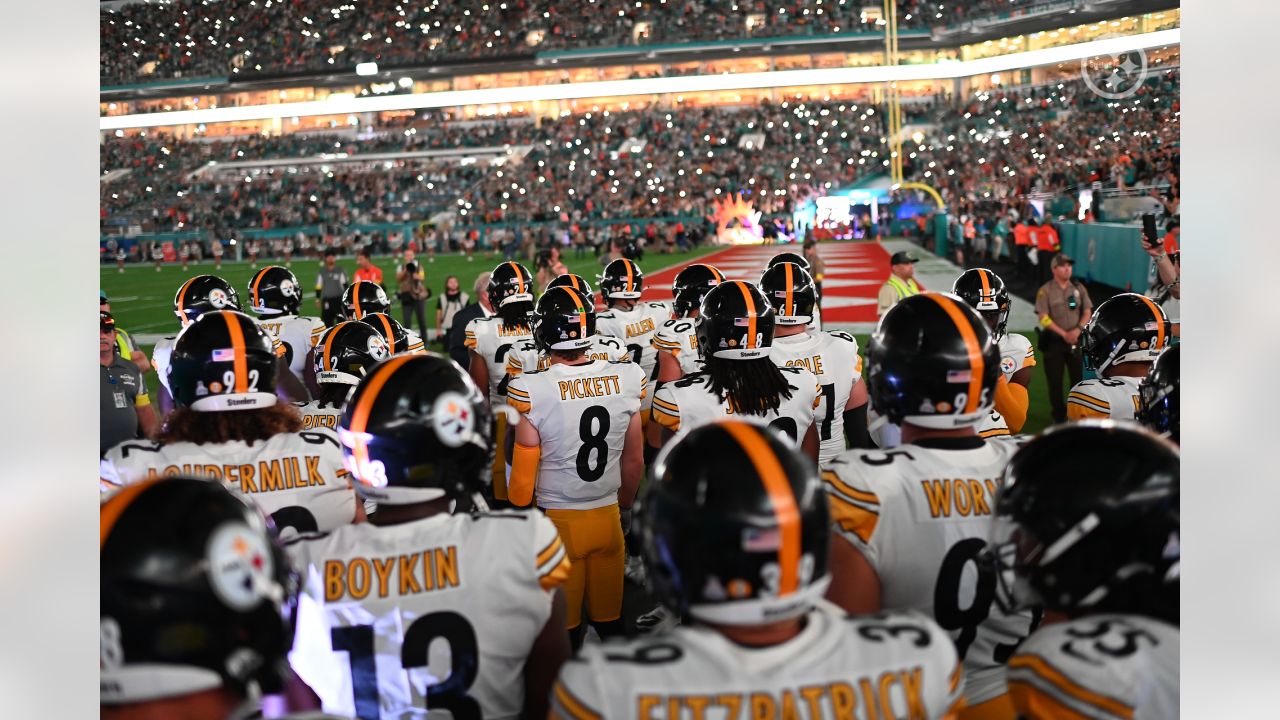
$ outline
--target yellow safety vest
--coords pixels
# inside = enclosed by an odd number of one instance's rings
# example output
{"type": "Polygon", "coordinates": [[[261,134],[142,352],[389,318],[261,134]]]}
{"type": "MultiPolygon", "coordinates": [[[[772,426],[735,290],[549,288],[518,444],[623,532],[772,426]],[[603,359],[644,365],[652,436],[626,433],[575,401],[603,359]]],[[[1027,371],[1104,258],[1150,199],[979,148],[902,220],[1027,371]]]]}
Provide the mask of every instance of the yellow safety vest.
{"type": "Polygon", "coordinates": [[[920,289],[914,278],[910,278],[905,282],[896,276],[891,275],[886,283],[896,291],[899,301],[906,297],[920,293],[920,289]]]}

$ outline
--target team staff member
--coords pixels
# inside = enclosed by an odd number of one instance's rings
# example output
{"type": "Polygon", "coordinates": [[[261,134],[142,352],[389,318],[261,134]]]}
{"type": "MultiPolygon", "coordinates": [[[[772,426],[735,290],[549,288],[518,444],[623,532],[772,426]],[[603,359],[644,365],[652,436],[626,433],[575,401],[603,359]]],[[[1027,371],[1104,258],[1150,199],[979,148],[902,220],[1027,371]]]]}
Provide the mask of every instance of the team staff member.
{"type": "MultiPolygon", "coordinates": [[[[130,335],[122,329],[116,327],[115,332],[121,357],[131,360],[137,367],[140,372],[145,373],[149,372],[152,368],[146,353],[139,349],[130,335]]],[[[105,292],[100,291],[100,312],[111,313],[111,307],[105,292]]]]}
{"type": "Polygon", "coordinates": [[[383,273],[381,269],[372,264],[368,250],[362,248],[356,252],[357,269],[353,276],[354,281],[369,281],[379,285],[383,285],[383,273]]]}
{"type": "Polygon", "coordinates": [[[319,272],[316,283],[317,306],[322,309],[322,320],[326,326],[332,326],[343,319],[344,312],[342,302],[344,292],[350,281],[345,269],[338,267],[336,263],[336,249],[329,248],[324,251],[324,263],[319,272]]]}
{"type": "Polygon", "coordinates": [[[1072,278],[1074,260],[1064,253],[1059,253],[1051,260],[1053,278],[1042,286],[1036,293],[1035,308],[1039,321],[1038,338],[1044,366],[1053,421],[1059,423],[1066,420],[1067,412],[1063,394],[1063,374],[1065,370],[1073,387],[1082,380],[1082,358],[1079,346],[1080,333],[1092,317],[1092,302],[1083,284],[1072,278]]]}
{"type": "Polygon", "coordinates": [[[472,320],[492,316],[494,312],[487,295],[487,289],[491,273],[487,271],[479,274],[474,282],[471,302],[465,305],[453,316],[451,328],[457,329],[450,332],[446,348],[451,358],[465,370],[469,369],[470,351],[466,343],[465,329],[472,320]]]}
{"type": "Polygon", "coordinates": [[[541,296],[533,317],[533,337],[539,351],[548,354],[550,368],[521,373],[507,387],[507,402],[521,414],[521,422],[515,427],[509,497],[513,505],[526,508],[534,499],[560,531],[571,564],[566,584],[567,626],[578,647],[586,636],[581,614],[584,600],[593,625],[602,638],[623,634],[621,615],[625,558],[624,535],[630,524],[630,510],[644,469],[640,409],[647,387],[646,376],[637,363],[594,360],[588,355],[595,332],[596,314],[588,295],[568,287],[556,287],[541,296]]]}
{"type": "Polygon", "coordinates": [[[878,296],[878,317],[882,316],[895,304],[906,297],[918,294],[924,289],[914,278],[914,265],[919,259],[911,253],[904,251],[900,251],[893,254],[891,258],[891,274],[880,290],[878,296]]]}
{"type": "Polygon", "coordinates": [[[110,313],[100,311],[100,364],[102,369],[100,387],[100,455],[118,443],[139,437],[139,430],[146,437],[152,437],[158,428],[158,421],[154,413],[142,374],[132,362],[120,356],[117,349],[115,322],[110,313]]]}

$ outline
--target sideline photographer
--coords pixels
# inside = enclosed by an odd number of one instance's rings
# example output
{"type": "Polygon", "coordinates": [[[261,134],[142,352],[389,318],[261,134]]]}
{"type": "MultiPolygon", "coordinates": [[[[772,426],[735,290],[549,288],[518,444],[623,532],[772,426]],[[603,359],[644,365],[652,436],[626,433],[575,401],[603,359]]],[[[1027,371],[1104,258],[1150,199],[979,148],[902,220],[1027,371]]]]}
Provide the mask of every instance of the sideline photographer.
{"type": "Polygon", "coordinates": [[[432,296],[432,291],[425,284],[425,273],[416,259],[414,248],[410,247],[404,250],[403,263],[396,268],[396,277],[398,284],[397,296],[402,306],[402,323],[406,328],[413,329],[411,316],[417,314],[419,334],[426,342],[430,339],[426,318],[425,301],[432,296]]]}

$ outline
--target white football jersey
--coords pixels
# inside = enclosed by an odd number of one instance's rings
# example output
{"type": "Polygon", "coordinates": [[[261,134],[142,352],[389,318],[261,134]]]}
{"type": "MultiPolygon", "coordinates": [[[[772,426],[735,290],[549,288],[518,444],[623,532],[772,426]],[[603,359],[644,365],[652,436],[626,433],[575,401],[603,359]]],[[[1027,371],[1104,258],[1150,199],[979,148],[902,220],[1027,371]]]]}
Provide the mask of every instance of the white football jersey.
{"type": "Polygon", "coordinates": [[[160,383],[172,397],[173,393],[169,385],[168,372],[176,336],[161,337],[153,347],[152,353],[151,364],[158,376],[160,383]]]}
{"type": "Polygon", "coordinates": [[[312,400],[305,402],[294,402],[294,406],[302,417],[304,430],[325,428],[336,432],[345,407],[338,405],[328,404],[321,400],[312,400]]]}
{"type": "Polygon", "coordinates": [[[317,317],[293,315],[272,315],[257,318],[258,325],[279,339],[283,344],[286,359],[290,369],[298,378],[304,377],[308,353],[326,329],[322,320],[317,317]]]}
{"type": "MultiPolygon", "coordinates": [[[[538,350],[533,340],[528,340],[509,350],[507,357],[506,374],[513,378],[524,372],[547,369],[550,365],[550,358],[538,350]]],[[[618,338],[597,335],[590,336],[591,345],[586,349],[585,356],[588,360],[603,360],[613,362],[628,362],[632,357],[618,338]]]]}
{"type": "Polygon", "coordinates": [[[478,355],[485,361],[488,371],[489,386],[488,390],[491,404],[496,405],[505,404],[505,398],[499,393],[498,386],[503,382],[506,372],[507,356],[510,351],[525,341],[532,341],[532,336],[528,328],[524,326],[508,329],[498,316],[471,319],[465,330],[464,344],[478,355]]]}
{"type": "Polygon", "coordinates": [[[765,415],[750,415],[736,413],[729,398],[720,399],[710,388],[710,376],[705,372],[698,372],[677,381],[664,383],[654,394],[652,409],[652,419],[673,432],[690,429],[727,418],[767,425],[781,430],[796,442],[800,442],[815,419],[815,411],[819,404],[821,393],[816,376],[802,367],[780,367],[780,371],[784,374],[792,390],[790,398],[782,398],[779,408],[765,415]]]}
{"type": "Polygon", "coordinates": [[[1081,381],[1071,388],[1067,400],[1067,416],[1069,420],[1076,420],[1092,418],[1108,418],[1116,420],[1134,420],[1140,404],[1139,387],[1143,379],[1129,376],[1118,376],[1110,378],[1093,378],[1081,381]]]}
{"type": "Polygon", "coordinates": [[[834,331],[830,332],[813,332],[774,338],[770,357],[778,366],[803,367],[816,375],[820,386],[820,402],[817,413],[820,446],[819,463],[824,465],[846,448],[843,424],[844,410],[854,386],[861,377],[862,362],[855,339],[847,333],[834,331]]]}
{"type": "Polygon", "coordinates": [[[686,318],[667,320],[652,337],[651,344],[655,351],[668,351],[678,362],[684,376],[700,371],[703,365],[698,349],[695,320],[686,318]]]}
{"type": "Polygon", "coordinates": [[[932,616],[951,636],[965,665],[967,701],[973,706],[1005,693],[1005,662],[1039,620],[1028,611],[1006,615],[994,604],[995,576],[979,575],[974,561],[990,536],[992,510],[1005,467],[1021,442],[1012,438],[985,440],[973,437],[922,440],[887,451],[850,450],[837,457],[823,472],[835,530],[857,548],[875,570],[880,580],[882,608],[894,610],[916,610],[932,616]]]}
{"type": "Polygon", "coordinates": [[[621,458],[627,429],[633,415],[640,411],[642,399],[647,393],[647,377],[636,363],[597,360],[579,365],[554,364],[544,371],[526,372],[511,380],[507,390],[509,404],[520,412],[537,429],[541,439],[541,453],[536,485],[536,500],[539,507],[554,509],[592,509],[616,503],[621,480],[621,458]]]}
{"type": "Polygon", "coordinates": [[[804,629],[795,637],[779,645],[756,648],[739,645],[712,629],[696,625],[676,628],[667,634],[623,642],[587,646],[563,666],[552,694],[553,716],[561,718],[700,718],[732,720],[742,718],[942,718],[960,706],[963,678],[954,648],[938,625],[919,613],[892,613],[855,617],[822,600],[807,614],[804,629]]]}
{"type": "Polygon", "coordinates": [[[1105,614],[1085,617],[1043,627],[1031,635],[1008,662],[1008,689],[1021,718],[1063,717],[1062,707],[1070,711],[1070,716],[1101,719],[1130,718],[1137,720],[1160,720],[1179,717],[1179,628],[1145,616],[1105,614]]]}
{"type": "Polygon", "coordinates": [[[285,548],[302,577],[296,636],[289,658],[294,671],[319,694],[326,712],[361,718],[447,717],[460,718],[517,718],[523,709],[525,664],[534,643],[551,615],[554,589],[567,579],[570,560],[553,524],[537,510],[435,516],[408,523],[382,527],[367,523],[342,527],[329,534],[295,541],[285,548]]]}
{"type": "Polygon", "coordinates": [[[638,363],[648,378],[655,379],[656,355],[651,342],[658,329],[670,318],[670,310],[665,304],[657,302],[638,302],[631,310],[609,309],[597,315],[597,332],[602,335],[612,336],[621,340],[632,357],[632,361],[638,363]]]}
{"type": "Polygon", "coordinates": [[[1025,336],[1014,333],[1006,333],[998,342],[1001,359],[1000,364],[1000,369],[1006,380],[1011,380],[1014,374],[1026,367],[1032,367],[1036,365],[1034,348],[1031,343],[1025,336]]]}
{"type": "Polygon", "coordinates": [[[356,511],[356,499],[336,434],[325,429],[282,434],[251,444],[240,441],[198,444],[182,442],[165,445],[146,440],[126,441],[108,450],[100,463],[102,486],[109,489],[161,476],[184,475],[217,479],[245,494],[274,519],[283,536],[292,534],[287,528],[300,532],[331,530],[353,521],[356,511]]]}

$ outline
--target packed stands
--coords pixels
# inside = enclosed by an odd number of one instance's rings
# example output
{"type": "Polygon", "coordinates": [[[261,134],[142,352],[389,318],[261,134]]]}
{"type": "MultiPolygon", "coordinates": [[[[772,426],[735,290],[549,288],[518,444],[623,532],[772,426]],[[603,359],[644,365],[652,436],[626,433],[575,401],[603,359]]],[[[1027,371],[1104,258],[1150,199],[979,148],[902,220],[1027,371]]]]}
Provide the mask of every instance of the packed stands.
{"type": "MultiPolygon", "coordinates": [[[[103,85],[119,85],[160,78],[241,77],[259,75],[350,70],[359,62],[375,61],[389,67],[462,59],[479,60],[526,55],[539,51],[739,39],[821,35],[882,31],[877,14],[863,11],[870,4],[848,0],[739,0],[714,3],[696,0],[588,0],[583,3],[562,3],[549,0],[491,0],[486,4],[449,2],[409,3],[398,0],[370,0],[338,4],[299,0],[181,0],[170,3],[133,3],[101,10],[100,66],[103,85]]],[[[906,0],[898,3],[900,30],[921,29],[1044,2],[1040,0],[957,0],[953,2],[906,0]]]]}

